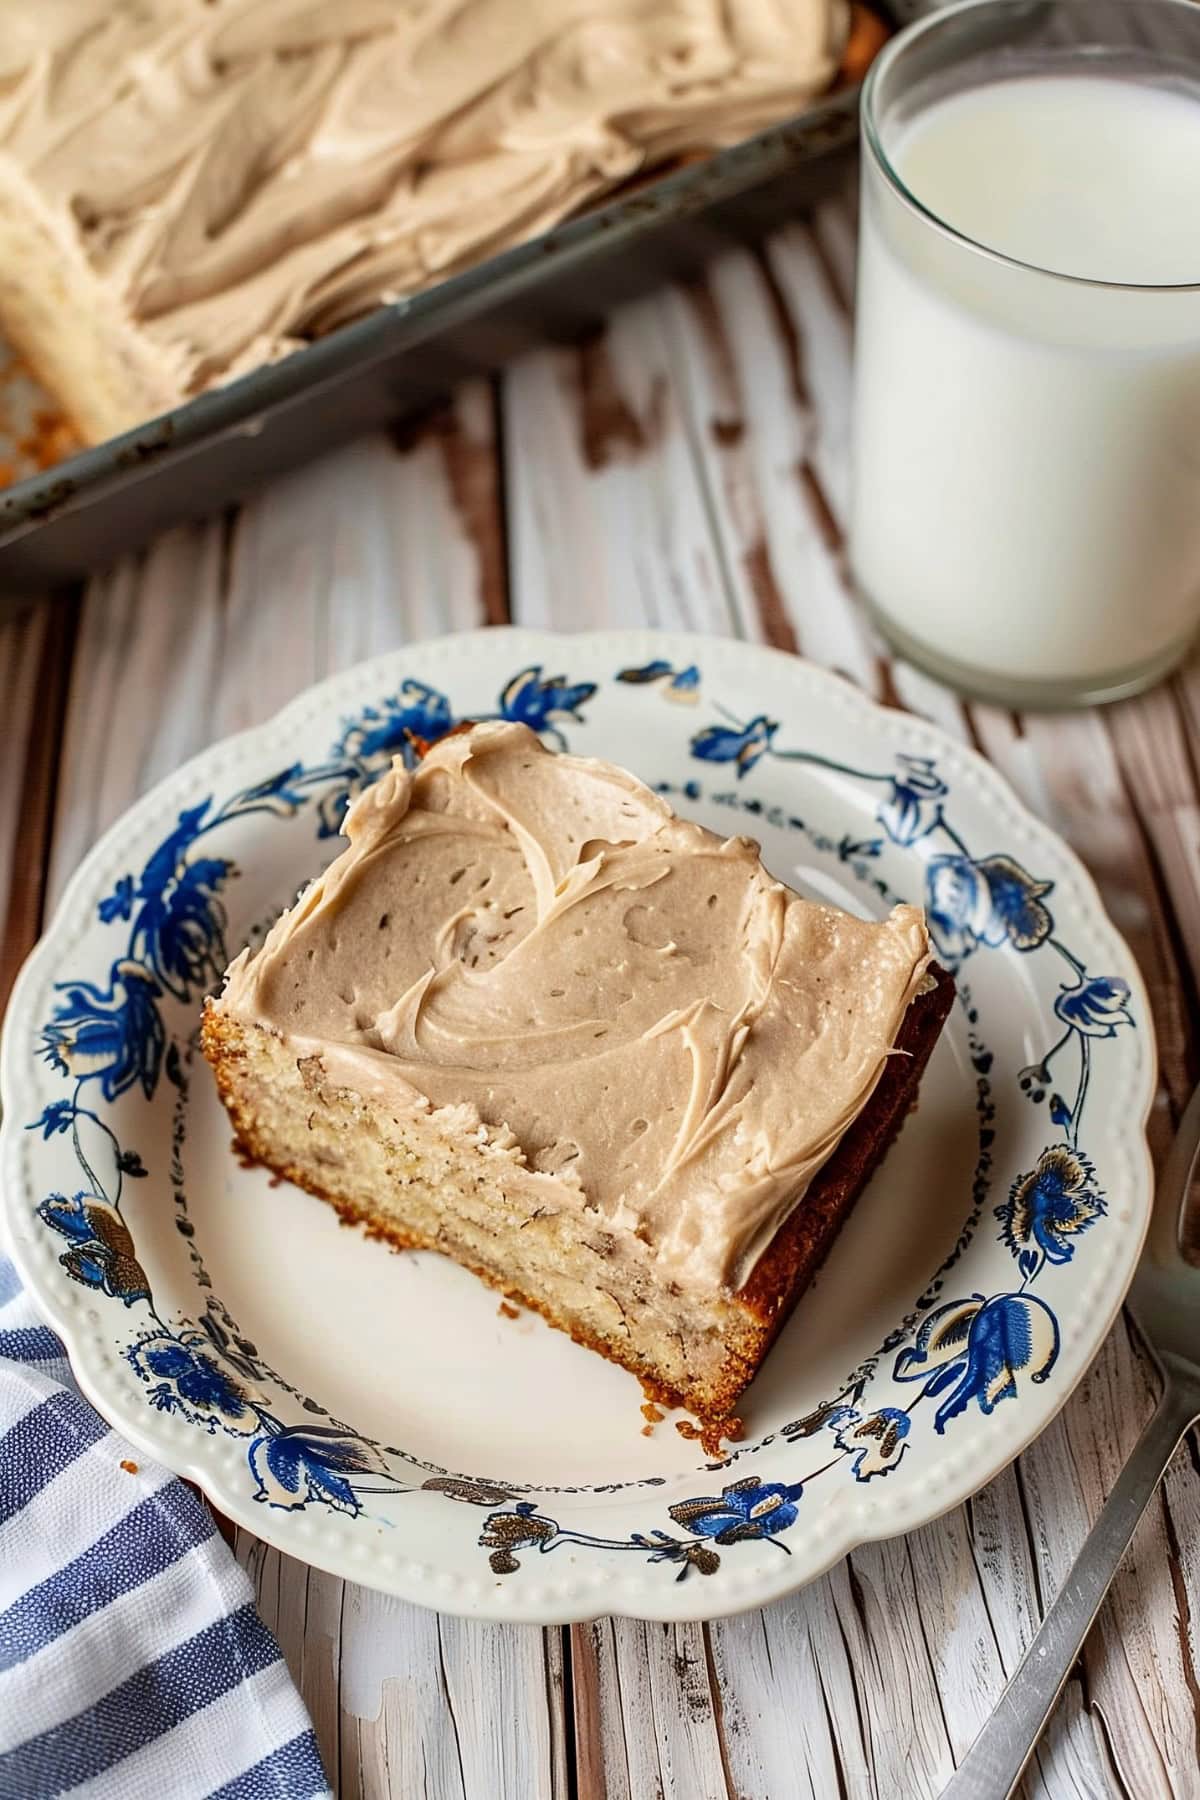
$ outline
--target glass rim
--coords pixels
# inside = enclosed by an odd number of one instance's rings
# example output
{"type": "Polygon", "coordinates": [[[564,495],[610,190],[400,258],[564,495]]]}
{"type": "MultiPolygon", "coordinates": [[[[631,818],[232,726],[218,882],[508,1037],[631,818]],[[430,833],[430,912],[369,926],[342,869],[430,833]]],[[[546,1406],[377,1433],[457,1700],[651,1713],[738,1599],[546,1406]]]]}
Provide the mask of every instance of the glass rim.
{"type": "MultiPolygon", "coordinates": [[[[1005,266],[1076,287],[1146,294],[1183,294],[1200,291],[1200,279],[1178,283],[1125,282],[1071,274],[1013,256],[984,243],[945,221],[906,185],[884,147],[876,115],[875,101],[880,83],[896,60],[915,42],[949,18],[973,12],[997,11],[1017,5],[1021,0],[954,0],[953,4],[939,6],[899,31],[874,58],[863,84],[860,106],[862,133],[870,158],[900,202],[932,229],[975,254],[1005,266]]],[[[1200,15],[1198,0],[1119,0],[1122,5],[1167,7],[1194,18],[1200,15]]],[[[1045,0],[1046,5],[1086,7],[1089,0],[1045,0]]],[[[1200,58],[1196,74],[1200,81],[1200,58]]]]}

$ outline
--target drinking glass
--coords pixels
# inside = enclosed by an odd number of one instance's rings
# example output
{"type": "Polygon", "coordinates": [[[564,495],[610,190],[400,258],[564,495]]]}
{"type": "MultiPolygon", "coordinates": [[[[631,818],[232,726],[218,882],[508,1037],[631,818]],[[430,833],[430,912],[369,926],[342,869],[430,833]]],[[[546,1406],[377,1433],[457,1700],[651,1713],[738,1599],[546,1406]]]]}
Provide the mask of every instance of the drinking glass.
{"type": "Polygon", "coordinates": [[[1112,699],[1151,684],[1182,656],[1200,623],[1200,6],[1193,0],[971,0],[925,17],[891,40],[864,84],[862,202],[857,324],[851,561],[857,582],[883,633],[905,656],[963,690],[1018,706],[1063,706],[1112,699]],[[1123,155],[1119,125],[1136,155],[1123,155]]]}

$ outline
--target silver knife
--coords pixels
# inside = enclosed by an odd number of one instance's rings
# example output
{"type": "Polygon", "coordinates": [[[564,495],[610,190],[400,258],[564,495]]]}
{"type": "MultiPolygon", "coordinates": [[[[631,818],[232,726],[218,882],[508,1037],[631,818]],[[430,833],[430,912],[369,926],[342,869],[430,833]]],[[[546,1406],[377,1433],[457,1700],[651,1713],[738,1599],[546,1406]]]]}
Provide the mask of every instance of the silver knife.
{"type": "Polygon", "coordinates": [[[1126,1303],[1164,1381],[1159,1401],[1042,1624],[989,1719],[946,1788],[941,1800],[1005,1800],[1013,1794],[1143,1513],[1185,1432],[1200,1418],[1200,1204],[1194,1201],[1196,1167],[1200,1152],[1200,1091],[1197,1087],[1188,1105],[1159,1180],[1149,1235],[1126,1303]]]}

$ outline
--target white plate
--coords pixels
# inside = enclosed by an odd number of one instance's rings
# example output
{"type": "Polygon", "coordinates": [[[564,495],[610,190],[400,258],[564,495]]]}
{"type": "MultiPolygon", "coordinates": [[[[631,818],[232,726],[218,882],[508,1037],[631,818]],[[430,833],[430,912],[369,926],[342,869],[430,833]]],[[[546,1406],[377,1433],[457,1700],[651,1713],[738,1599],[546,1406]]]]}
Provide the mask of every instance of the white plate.
{"type": "Polygon", "coordinates": [[[1079,864],[980,760],[919,720],[875,707],[845,683],[795,659],[743,644],[626,633],[562,638],[493,629],[383,656],[306,694],[268,725],[208,750],[140,802],[87,858],[14,992],[4,1044],[2,1190],[15,1257],[93,1402],[134,1443],[200,1484],[224,1513],[290,1554],[421,1603],[465,1613],[547,1622],[619,1612],[661,1619],[711,1616],[763,1603],[809,1580],[859,1542],[923,1524],[992,1478],[1052,1418],[1102,1341],[1133,1274],[1152,1191],[1144,1128],[1155,1076],[1150,1010],[1135,967],[1079,864]],[[908,1123],[742,1405],[748,1435],[722,1464],[709,1461],[666,1420],[645,1436],[637,1382],[529,1316],[503,1317],[495,1293],[436,1255],[394,1254],[339,1225],[330,1207],[239,1163],[195,1037],[200,1003],[227,961],[334,853],[343,800],[416,736],[497,712],[532,723],[551,743],[623,762],[718,832],[752,831],[778,877],[872,915],[900,899],[925,902],[942,959],[957,972],[960,995],[908,1123]]]}

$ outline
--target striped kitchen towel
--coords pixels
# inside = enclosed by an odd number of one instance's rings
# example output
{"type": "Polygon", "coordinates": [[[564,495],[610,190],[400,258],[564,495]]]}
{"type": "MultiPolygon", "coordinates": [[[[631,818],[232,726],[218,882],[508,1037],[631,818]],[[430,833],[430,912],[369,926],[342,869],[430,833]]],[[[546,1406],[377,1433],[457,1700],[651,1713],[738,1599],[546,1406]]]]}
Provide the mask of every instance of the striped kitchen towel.
{"type": "Polygon", "coordinates": [[[307,1714],[273,1639],[256,1614],[251,1584],[218,1533],[206,1507],[191,1491],[108,1429],[75,1387],[59,1341],[37,1318],[9,1261],[0,1256],[0,1800],[35,1800],[67,1794],[118,1800],[281,1800],[305,1800],[330,1793],[307,1714]]]}

